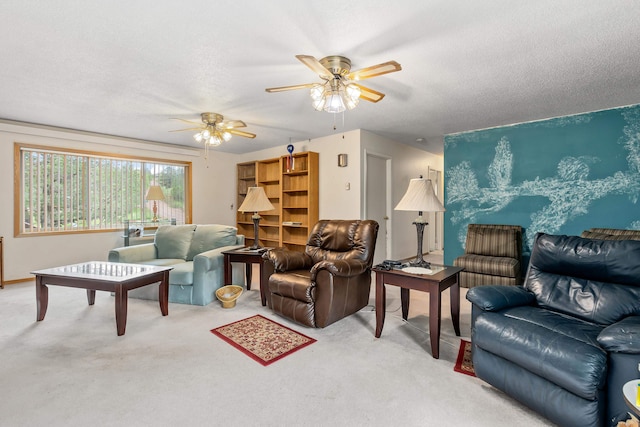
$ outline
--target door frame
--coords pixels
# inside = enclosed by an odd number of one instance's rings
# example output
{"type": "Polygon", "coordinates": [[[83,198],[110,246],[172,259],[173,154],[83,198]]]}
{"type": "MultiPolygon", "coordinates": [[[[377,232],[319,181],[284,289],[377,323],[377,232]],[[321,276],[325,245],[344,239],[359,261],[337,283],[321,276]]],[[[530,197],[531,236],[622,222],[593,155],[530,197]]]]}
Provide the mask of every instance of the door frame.
{"type": "Polygon", "coordinates": [[[362,208],[361,217],[366,220],[368,213],[368,207],[367,192],[369,184],[368,160],[370,156],[385,160],[385,168],[386,178],[384,192],[386,216],[389,218],[386,225],[385,250],[386,254],[384,259],[392,259],[392,247],[393,231],[392,186],[392,158],[388,155],[364,148],[363,153],[363,163],[362,168],[363,172],[362,185],[363,188],[361,200],[361,204],[362,208]]]}

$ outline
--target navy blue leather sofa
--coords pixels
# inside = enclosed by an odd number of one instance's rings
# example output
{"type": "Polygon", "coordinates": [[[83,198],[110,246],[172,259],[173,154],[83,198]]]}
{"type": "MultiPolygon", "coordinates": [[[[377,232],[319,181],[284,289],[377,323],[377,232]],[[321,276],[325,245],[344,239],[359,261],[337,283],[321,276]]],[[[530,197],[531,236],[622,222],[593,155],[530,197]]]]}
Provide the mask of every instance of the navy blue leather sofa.
{"type": "Polygon", "coordinates": [[[613,241],[543,234],[536,236],[526,277],[522,286],[483,286],[470,289],[466,297],[472,304],[472,357],[477,376],[561,426],[615,426],[617,422],[628,418],[621,386],[626,382],[639,377],[640,349],[640,241],[613,241]]]}

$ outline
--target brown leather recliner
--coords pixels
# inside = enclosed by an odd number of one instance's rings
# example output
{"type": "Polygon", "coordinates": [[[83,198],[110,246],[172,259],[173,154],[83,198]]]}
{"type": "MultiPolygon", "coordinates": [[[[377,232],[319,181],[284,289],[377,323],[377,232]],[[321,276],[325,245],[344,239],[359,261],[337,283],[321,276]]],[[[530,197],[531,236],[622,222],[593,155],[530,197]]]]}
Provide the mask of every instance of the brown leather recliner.
{"type": "Polygon", "coordinates": [[[273,270],[268,283],[268,303],[274,312],[306,326],[322,328],[360,310],[368,304],[371,278],[371,269],[378,229],[378,222],[371,220],[320,220],[312,229],[304,253],[281,248],[272,249],[264,254],[263,258],[267,261],[265,267],[273,270]]]}

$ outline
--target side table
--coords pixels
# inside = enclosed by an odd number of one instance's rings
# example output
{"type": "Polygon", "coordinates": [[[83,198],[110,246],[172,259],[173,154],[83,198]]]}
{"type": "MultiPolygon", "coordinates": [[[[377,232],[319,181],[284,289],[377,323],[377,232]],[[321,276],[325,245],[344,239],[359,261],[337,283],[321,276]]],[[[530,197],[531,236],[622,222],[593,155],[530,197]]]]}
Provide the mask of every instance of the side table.
{"type": "Polygon", "coordinates": [[[262,258],[262,254],[272,248],[263,248],[255,250],[252,250],[248,248],[243,248],[223,252],[224,260],[224,284],[227,285],[232,284],[232,275],[231,262],[240,262],[246,264],[245,268],[246,284],[247,290],[251,290],[252,272],[252,264],[259,264],[260,270],[260,292],[262,305],[266,307],[266,300],[268,281],[268,274],[267,269],[264,268],[264,261],[262,258]]]}
{"type": "Polygon", "coordinates": [[[452,321],[456,335],[460,336],[459,316],[460,304],[459,273],[464,269],[459,267],[431,265],[432,274],[416,274],[405,272],[400,269],[387,270],[375,267],[371,269],[376,273],[376,294],[375,298],[376,324],[375,338],[379,338],[383,328],[385,318],[386,298],[385,284],[393,285],[401,287],[402,318],[407,321],[409,307],[409,290],[412,289],[429,293],[429,328],[432,356],[437,359],[439,358],[439,341],[441,325],[441,292],[450,287],[450,300],[452,321]]]}

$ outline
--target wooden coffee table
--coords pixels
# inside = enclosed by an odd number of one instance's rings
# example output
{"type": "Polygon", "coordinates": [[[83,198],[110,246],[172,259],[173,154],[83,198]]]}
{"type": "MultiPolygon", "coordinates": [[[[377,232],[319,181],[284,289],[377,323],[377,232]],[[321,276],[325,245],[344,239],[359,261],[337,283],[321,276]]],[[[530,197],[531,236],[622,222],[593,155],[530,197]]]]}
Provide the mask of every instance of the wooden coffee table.
{"type": "Polygon", "coordinates": [[[36,278],[37,321],[43,321],[48,305],[48,290],[47,285],[55,285],[87,289],[88,305],[94,305],[96,290],[112,292],[115,294],[115,314],[118,337],[125,334],[127,314],[128,291],[141,287],[154,284],[159,282],[159,305],[163,316],[168,315],[169,272],[174,267],[93,261],[84,263],[33,271],[36,278]]]}
{"type": "Polygon", "coordinates": [[[441,292],[450,287],[451,318],[456,335],[460,336],[459,316],[460,304],[459,273],[464,269],[458,267],[431,265],[432,274],[413,274],[397,269],[385,270],[374,266],[373,270],[376,274],[376,294],[375,298],[376,312],[376,326],[375,337],[379,338],[383,328],[385,318],[386,298],[385,284],[393,285],[401,287],[402,318],[407,321],[409,307],[409,290],[412,289],[429,293],[429,327],[432,356],[437,359],[439,355],[439,343],[441,324],[441,292]]]}

